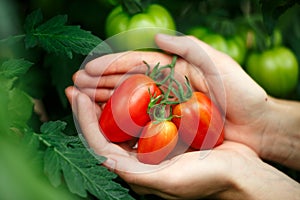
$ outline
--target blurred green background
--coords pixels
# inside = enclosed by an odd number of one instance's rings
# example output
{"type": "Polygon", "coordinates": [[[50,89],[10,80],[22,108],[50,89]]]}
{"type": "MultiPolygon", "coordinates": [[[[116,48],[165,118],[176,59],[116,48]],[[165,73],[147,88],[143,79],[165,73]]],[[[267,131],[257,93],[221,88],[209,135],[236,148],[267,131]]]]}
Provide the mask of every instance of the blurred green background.
{"type": "MultiPolygon", "coordinates": [[[[10,37],[24,34],[24,25],[26,16],[37,9],[41,9],[46,20],[58,15],[68,15],[68,25],[78,25],[103,40],[106,40],[105,29],[105,20],[109,12],[118,4],[118,0],[89,0],[85,1],[79,0],[0,0],[0,61],[12,58],[24,58],[35,64],[30,70],[15,83],[20,90],[42,103],[44,112],[48,115],[43,119],[52,120],[62,119],[69,122],[67,132],[70,130],[70,135],[74,130],[71,110],[64,93],[64,88],[72,83],[72,75],[82,64],[84,56],[75,54],[72,59],[63,56],[49,54],[39,47],[29,50],[25,48],[24,43],[16,38],[9,40],[10,37]]],[[[185,34],[190,28],[200,25],[206,26],[221,34],[226,34],[226,30],[220,30],[220,27],[233,27],[237,30],[245,28],[247,32],[254,27],[249,25],[249,21],[255,24],[255,28],[266,37],[268,26],[276,25],[282,33],[283,44],[291,49],[295,54],[299,63],[300,57],[300,5],[296,4],[282,12],[277,7],[281,1],[235,0],[231,1],[219,0],[191,0],[179,1],[165,0],[161,1],[153,0],[148,0],[144,3],[159,3],[169,10],[175,20],[178,31],[185,34]],[[263,3],[269,4],[269,8],[262,9],[263,3]],[[280,15],[274,18],[269,18],[273,13],[280,15]],[[268,17],[263,18],[264,14],[268,17]]],[[[63,186],[55,189],[49,182],[42,169],[43,165],[35,151],[29,149],[30,144],[20,142],[25,130],[29,129],[38,132],[42,122],[34,111],[26,122],[26,128],[12,131],[7,117],[10,113],[9,93],[4,88],[0,88],[0,199],[4,200],[64,199],[81,199],[71,193],[63,186]]],[[[298,80],[298,86],[292,93],[285,97],[286,99],[300,100],[300,83],[298,80]]],[[[299,182],[299,173],[279,166],[274,165],[299,182]]],[[[22,102],[18,102],[20,107],[22,107],[22,102]]],[[[19,112],[23,113],[21,108],[19,112]]]]}

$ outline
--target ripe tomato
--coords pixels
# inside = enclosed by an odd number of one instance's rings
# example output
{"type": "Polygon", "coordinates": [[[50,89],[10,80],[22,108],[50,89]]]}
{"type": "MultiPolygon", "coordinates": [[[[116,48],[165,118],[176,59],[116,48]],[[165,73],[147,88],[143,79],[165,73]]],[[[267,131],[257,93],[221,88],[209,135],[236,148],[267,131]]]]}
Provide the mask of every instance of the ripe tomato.
{"type": "Polygon", "coordinates": [[[218,109],[208,97],[204,94],[200,92],[194,92],[192,97],[187,101],[176,105],[173,109],[173,115],[176,115],[172,120],[178,129],[180,139],[190,146],[195,149],[210,149],[222,143],[224,139],[223,122],[221,114],[218,109]]]}
{"type": "Polygon", "coordinates": [[[144,128],[139,139],[138,144],[137,153],[137,157],[141,162],[149,164],[157,164],[164,160],[172,151],[175,147],[178,141],[178,137],[177,128],[174,123],[170,121],[166,121],[158,122],[150,121],[144,128]]]}
{"type": "Polygon", "coordinates": [[[150,103],[151,96],[155,97],[159,96],[161,92],[159,88],[153,80],[147,76],[142,74],[137,74],[131,76],[127,79],[121,83],[120,87],[117,87],[105,106],[99,119],[99,124],[102,131],[105,136],[112,142],[122,142],[127,141],[138,135],[143,127],[151,120],[147,112],[149,101],[150,103]]]}

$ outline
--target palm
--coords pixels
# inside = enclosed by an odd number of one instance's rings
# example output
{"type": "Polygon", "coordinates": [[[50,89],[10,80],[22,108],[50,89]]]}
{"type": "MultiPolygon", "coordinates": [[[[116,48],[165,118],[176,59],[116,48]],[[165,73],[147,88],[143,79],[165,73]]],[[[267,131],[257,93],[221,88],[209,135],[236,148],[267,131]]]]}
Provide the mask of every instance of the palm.
{"type": "MultiPolygon", "coordinates": [[[[73,104],[74,112],[77,118],[82,131],[89,145],[95,152],[108,158],[104,165],[108,167],[110,170],[114,171],[122,178],[131,185],[132,189],[141,194],[155,194],[167,198],[198,198],[202,196],[209,196],[211,192],[211,184],[216,188],[224,188],[230,179],[227,175],[234,174],[236,169],[242,168],[250,159],[257,159],[257,155],[249,148],[241,144],[226,141],[221,145],[210,151],[195,151],[181,154],[169,160],[167,160],[158,165],[149,165],[139,162],[135,155],[135,151],[131,149],[131,145],[126,143],[119,145],[108,142],[104,137],[99,130],[97,116],[94,104],[86,95],[77,91],[78,95],[73,104]]],[[[67,91],[68,97],[71,97],[72,91],[67,91]]]]}

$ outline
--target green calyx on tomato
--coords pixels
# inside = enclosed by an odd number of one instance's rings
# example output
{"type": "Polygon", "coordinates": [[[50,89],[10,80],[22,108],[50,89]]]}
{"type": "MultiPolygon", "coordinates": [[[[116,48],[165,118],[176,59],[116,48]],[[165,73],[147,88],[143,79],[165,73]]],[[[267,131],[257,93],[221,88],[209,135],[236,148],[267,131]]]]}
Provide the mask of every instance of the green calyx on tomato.
{"type": "Polygon", "coordinates": [[[175,23],[172,17],[168,11],[162,6],[157,4],[152,4],[145,8],[143,12],[132,15],[123,10],[122,6],[117,7],[111,11],[106,20],[106,24],[105,28],[107,37],[111,37],[111,40],[108,41],[115,49],[120,50],[133,50],[138,49],[153,48],[155,47],[154,36],[158,33],[175,34],[175,23]],[[112,37],[117,34],[121,34],[117,37],[112,37]]]}
{"type": "Polygon", "coordinates": [[[296,57],[292,51],[286,47],[282,46],[277,46],[277,47],[267,50],[261,53],[259,52],[255,52],[249,55],[246,64],[246,70],[251,77],[262,87],[271,95],[277,97],[285,97],[293,91],[297,85],[298,81],[298,62],[296,57]]]}
{"type": "Polygon", "coordinates": [[[246,51],[246,43],[241,36],[237,35],[226,37],[220,34],[216,33],[212,31],[207,28],[200,26],[196,26],[187,31],[187,34],[192,35],[203,41],[208,44],[214,48],[227,54],[240,64],[243,64],[245,59],[246,51]]]}

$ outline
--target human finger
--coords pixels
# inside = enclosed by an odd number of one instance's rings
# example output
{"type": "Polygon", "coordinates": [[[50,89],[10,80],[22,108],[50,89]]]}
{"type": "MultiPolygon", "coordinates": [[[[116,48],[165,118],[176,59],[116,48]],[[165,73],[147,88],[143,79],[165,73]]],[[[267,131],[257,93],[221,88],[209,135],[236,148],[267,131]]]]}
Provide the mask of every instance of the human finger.
{"type": "Polygon", "coordinates": [[[99,146],[104,147],[109,143],[101,133],[99,129],[98,118],[96,110],[99,110],[99,106],[91,101],[89,97],[83,93],[79,92],[75,99],[75,103],[77,109],[75,113],[82,132],[83,133],[85,138],[90,146],[95,148],[99,146]]]}
{"type": "MultiPolygon", "coordinates": [[[[161,34],[157,34],[156,39],[157,45],[164,50],[168,52],[176,54],[180,56],[188,62],[194,67],[202,72],[205,78],[209,92],[209,97],[224,111],[226,111],[226,93],[223,81],[223,74],[221,69],[220,69],[215,61],[211,59],[211,57],[221,59],[224,61],[222,58],[224,55],[220,52],[215,50],[211,47],[204,43],[192,37],[186,36],[172,36],[161,34]]],[[[201,84],[200,80],[199,82],[195,81],[194,85],[201,84]]]]}
{"type": "Polygon", "coordinates": [[[85,69],[88,74],[92,76],[96,76],[112,74],[136,73],[146,73],[147,68],[144,62],[146,61],[150,66],[155,66],[159,62],[162,64],[167,64],[171,62],[171,58],[169,55],[157,52],[150,52],[132,51],[127,52],[118,53],[102,56],[93,60],[86,64],[85,69]]]}
{"type": "Polygon", "coordinates": [[[119,84],[122,79],[124,79],[129,76],[132,75],[131,73],[127,74],[111,74],[99,76],[93,76],[89,74],[88,74],[86,70],[78,70],[73,76],[72,78],[75,85],[79,88],[100,88],[98,87],[105,88],[114,88],[119,84]]]}
{"type": "Polygon", "coordinates": [[[98,103],[106,103],[111,96],[113,94],[114,90],[109,88],[94,88],[96,89],[90,88],[81,88],[80,91],[84,93],[88,96],[94,101],[98,103]]]}

